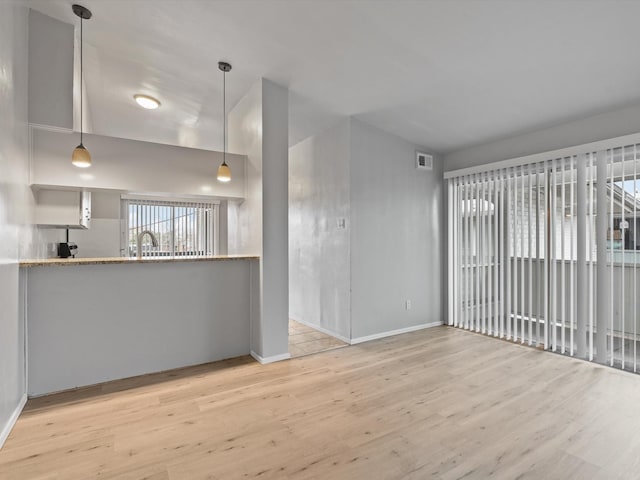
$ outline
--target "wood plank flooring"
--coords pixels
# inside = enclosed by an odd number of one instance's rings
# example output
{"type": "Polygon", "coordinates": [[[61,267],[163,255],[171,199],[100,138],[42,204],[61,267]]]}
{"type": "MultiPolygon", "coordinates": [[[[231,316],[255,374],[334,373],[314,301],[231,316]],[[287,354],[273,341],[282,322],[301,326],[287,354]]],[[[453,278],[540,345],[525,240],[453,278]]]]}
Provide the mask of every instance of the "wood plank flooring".
{"type": "Polygon", "coordinates": [[[263,366],[243,358],[111,383],[30,401],[0,454],[0,478],[4,480],[105,479],[368,479],[629,479],[640,478],[640,376],[451,328],[439,327],[263,366]]]}
{"type": "Polygon", "coordinates": [[[289,319],[289,329],[288,346],[291,357],[294,358],[317,353],[337,348],[348,346],[348,344],[339,339],[314,329],[292,319],[289,319]]]}

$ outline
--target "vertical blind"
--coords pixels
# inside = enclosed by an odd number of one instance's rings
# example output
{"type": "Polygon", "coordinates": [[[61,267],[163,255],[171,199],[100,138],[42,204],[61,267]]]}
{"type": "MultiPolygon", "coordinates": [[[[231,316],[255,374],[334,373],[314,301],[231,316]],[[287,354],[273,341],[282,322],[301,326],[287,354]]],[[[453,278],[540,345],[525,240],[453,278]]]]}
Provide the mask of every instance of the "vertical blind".
{"type": "Polygon", "coordinates": [[[217,242],[215,238],[217,231],[218,214],[217,205],[213,203],[160,201],[133,199],[122,199],[122,216],[123,220],[122,238],[123,252],[125,256],[137,256],[138,240],[141,239],[141,248],[143,257],[160,256],[205,256],[217,254],[217,242]],[[145,231],[151,232],[156,238],[158,242],[158,246],[154,248],[148,235],[140,236],[145,231]]]}
{"type": "Polygon", "coordinates": [[[638,270],[639,230],[638,145],[632,145],[466,174],[452,175],[448,178],[449,294],[449,325],[594,361],[636,372],[638,365],[638,270]]]}

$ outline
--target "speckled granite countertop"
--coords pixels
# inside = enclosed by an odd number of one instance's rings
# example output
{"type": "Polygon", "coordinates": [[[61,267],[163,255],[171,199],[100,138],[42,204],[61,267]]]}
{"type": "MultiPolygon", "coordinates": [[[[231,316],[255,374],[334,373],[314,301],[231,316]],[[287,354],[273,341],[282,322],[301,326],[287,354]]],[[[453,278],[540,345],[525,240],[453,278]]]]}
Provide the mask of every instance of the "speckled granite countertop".
{"type": "Polygon", "coordinates": [[[140,259],[133,257],[116,257],[94,258],[54,258],[34,260],[24,260],[19,263],[19,267],[61,266],[88,265],[115,264],[157,263],[176,262],[190,262],[213,261],[244,260],[250,260],[259,259],[259,256],[251,255],[237,255],[235,256],[218,256],[196,257],[147,257],[140,259]]]}

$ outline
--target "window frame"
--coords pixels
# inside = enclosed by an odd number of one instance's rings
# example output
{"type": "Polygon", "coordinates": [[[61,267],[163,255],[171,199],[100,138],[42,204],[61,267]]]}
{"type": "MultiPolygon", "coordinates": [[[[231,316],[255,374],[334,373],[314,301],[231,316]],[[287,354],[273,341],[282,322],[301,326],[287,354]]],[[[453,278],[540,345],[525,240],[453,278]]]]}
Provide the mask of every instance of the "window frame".
{"type": "MultiPolygon", "coordinates": [[[[151,253],[142,251],[142,258],[188,258],[214,256],[219,255],[220,239],[220,200],[193,198],[152,196],[122,195],[120,201],[121,217],[120,240],[120,251],[122,257],[136,256],[137,244],[132,251],[132,244],[130,240],[131,222],[129,214],[131,205],[167,207],[171,208],[171,236],[170,243],[171,247],[169,252],[160,254],[159,252],[151,253]],[[211,209],[211,224],[205,231],[205,247],[210,241],[211,248],[206,247],[205,253],[201,254],[195,252],[190,255],[176,251],[176,235],[177,231],[175,227],[176,217],[176,208],[192,208],[211,209]],[[210,233],[207,236],[207,229],[210,233]]],[[[140,229],[144,230],[144,224],[140,229]]],[[[187,234],[193,235],[193,231],[187,234]]]]}

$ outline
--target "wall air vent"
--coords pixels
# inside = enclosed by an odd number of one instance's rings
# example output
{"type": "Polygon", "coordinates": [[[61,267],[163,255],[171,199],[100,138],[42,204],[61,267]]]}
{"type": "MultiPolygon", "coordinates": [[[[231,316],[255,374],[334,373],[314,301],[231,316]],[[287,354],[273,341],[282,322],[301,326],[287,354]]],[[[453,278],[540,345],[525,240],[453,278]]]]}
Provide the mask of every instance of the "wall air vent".
{"type": "Polygon", "coordinates": [[[422,152],[416,152],[416,168],[423,170],[433,170],[433,156],[422,152]]]}

